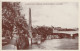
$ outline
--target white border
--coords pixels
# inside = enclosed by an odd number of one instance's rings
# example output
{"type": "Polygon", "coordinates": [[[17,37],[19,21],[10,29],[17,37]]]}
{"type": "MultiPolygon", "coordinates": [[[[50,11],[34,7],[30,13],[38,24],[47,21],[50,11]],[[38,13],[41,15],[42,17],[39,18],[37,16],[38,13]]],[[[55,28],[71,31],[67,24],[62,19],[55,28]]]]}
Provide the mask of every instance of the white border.
{"type": "MultiPolygon", "coordinates": [[[[0,0],[0,50],[2,51],[2,7],[2,2],[24,2],[28,3],[31,2],[29,3],[34,2],[44,3],[49,2],[47,3],[54,2],[79,2],[79,10],[80,8],[80,1],[78,0],[0,0]]],[[[80,51],[78,50],[32,50],[35,51],[80,51]]],[[[79,21],[80,18],[80,14],[78,14],[79,16],[79,20],[78,18],[79,22],[78,26],[79,25],[80,25],[80,20],[79,21]]],[[[4,51],[18,51],[16,50],[3,50],[4,51]]],[[[25,50],[18,50],[20,51],[27,51],[25,50]]],[[[80,47],[80,39],[79,40],[79,45],[80,47]]],[[[26,50],[29,51],[33,51],[31,50],[26,50]]],[[[79,27],[80,29],[80,26],[77,27],[79,27]]],[[[79,12],[80,13],[80,9],[79,12]]],[[[80,36],[78,37],[80,38],[80,36]]],[[[79,32],[80,34],[80,31],[79,32]]],[[[79,48],[79,49],[80,49],[80,48],[79,48]]]]}

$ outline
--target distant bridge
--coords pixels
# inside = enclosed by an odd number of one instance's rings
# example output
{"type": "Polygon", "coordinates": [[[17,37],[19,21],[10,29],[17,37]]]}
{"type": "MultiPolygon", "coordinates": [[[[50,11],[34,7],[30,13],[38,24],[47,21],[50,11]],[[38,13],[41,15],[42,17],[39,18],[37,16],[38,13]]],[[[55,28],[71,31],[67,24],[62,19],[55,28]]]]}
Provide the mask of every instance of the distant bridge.
{"type": "Polygon", "coordinates": [[[75,34],[79,32],[77,31],[63,31],[53,30],[53,33],[61,33],[70,34],[72,37],[74,33],[75,34]]]}
{"type": "Polygon", "coordinates": [[[63,31],[53,30],[53,33],[62,33],[73,34],[78,33],[78,31],[63,31]]]}

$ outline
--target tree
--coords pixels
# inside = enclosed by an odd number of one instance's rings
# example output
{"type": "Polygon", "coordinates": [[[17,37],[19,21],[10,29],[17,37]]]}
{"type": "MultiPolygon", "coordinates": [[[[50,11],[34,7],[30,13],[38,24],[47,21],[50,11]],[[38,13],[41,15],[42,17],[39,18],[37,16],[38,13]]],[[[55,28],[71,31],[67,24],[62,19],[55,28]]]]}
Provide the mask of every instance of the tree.
{"type": "MultiPolygon", "coordinates": [[[[9,35],[12,36],[12,35],[14,31],[14,30],[18,32],[16,34],[20,35],[18,36],[21,37],[23,40],[23,42],[20,40],[20,42],[22,42],[21,44],[23,45],[23,43],[25,43],[26,40],[25,39],[26,37],[21,35],[26,34],[28,34],[28,26],[24,15],[21,14],[20,10],[22,9],[20,5],[20,2],[2,2],[2,35],[5,36],[8,34],[9,37],[9,35]]],[[[18,45],[20,45],[19,42],[18,45]]],[[[28,42],[28,41],[27,40],[27,42],[28,42]]],[[[19,39],[20,39],[20,38],[19,38],[19,39]]]]}
{"type": "Polygon", "coordinates": [[[7,30],[6,32],[7,29],[11,34],[13,31],[14,26],[16,26],[18,31],[19,31],[19,32],[23,30],[23,33],[28,33],[28,29],[27,28],[28,26],[26,21],[23,14],[22,16],[20,12],[21,9],[20,2],[3,2],[2,5],[2,25],[3,35],[6,34],[7,30]]]}
{"type": "Polygon", "coordinates": [[[42,26],[36,26],[38,27],[34,28],[33,33],[33,35],[37,35],[36,34],[40,35],[44,38],[48,37],[46,36],[52,34],[53,32],[53,28],[52,27],[42,26]]]}

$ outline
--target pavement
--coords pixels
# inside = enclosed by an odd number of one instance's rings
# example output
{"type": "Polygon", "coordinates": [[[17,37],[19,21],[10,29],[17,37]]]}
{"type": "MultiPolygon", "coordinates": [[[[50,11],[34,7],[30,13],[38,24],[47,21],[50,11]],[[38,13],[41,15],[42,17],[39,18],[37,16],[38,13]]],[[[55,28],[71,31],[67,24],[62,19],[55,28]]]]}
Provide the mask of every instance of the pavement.
{"type": "MultiPolygon", "coordinates": [[[[6,43],[6,44],[2,46],[2,50],[17,50],[16,42],[16,38],[13,38],[7,41],[4,41],[9,43],[6,43]]],[[[6,40],[6,39],[5,38],[5,40],[6,40]]],[[[3,42],[2,41],[2,43],[3,43],[3,42]]]]}
{"type": "Polygon", "coordinates": [[[6,44],[8,45],[2,46],[2,50],[17,50],[17,47],[11,44],[6,44]]]}

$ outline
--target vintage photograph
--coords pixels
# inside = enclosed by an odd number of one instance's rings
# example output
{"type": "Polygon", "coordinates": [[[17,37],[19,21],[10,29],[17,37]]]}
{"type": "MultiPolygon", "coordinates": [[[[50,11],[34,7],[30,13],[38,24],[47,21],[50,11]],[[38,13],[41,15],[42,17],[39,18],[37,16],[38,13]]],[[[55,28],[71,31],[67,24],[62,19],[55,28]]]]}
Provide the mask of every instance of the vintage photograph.
{"type": "Polygon", "coordinates": [[[2,50],[77,50],[79,49],[78,44],[79,44],[78,41],[79,37],[78,18],[78,14],[79,8],[78,4],[80,3],[76,2],[53,2],[49,3],[47,2],[43,3],[35,2],[28,3],[24,2],[2,2],[2,50]]]}

